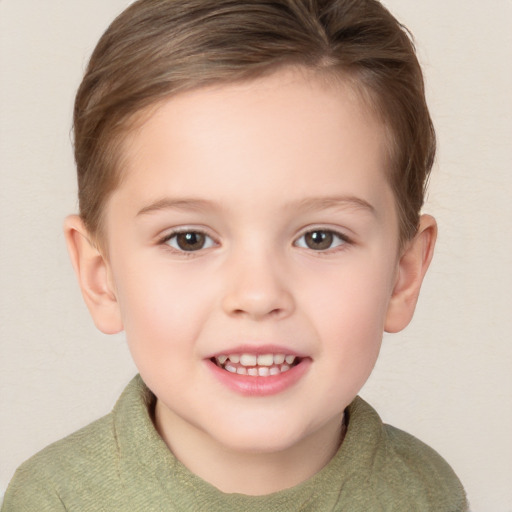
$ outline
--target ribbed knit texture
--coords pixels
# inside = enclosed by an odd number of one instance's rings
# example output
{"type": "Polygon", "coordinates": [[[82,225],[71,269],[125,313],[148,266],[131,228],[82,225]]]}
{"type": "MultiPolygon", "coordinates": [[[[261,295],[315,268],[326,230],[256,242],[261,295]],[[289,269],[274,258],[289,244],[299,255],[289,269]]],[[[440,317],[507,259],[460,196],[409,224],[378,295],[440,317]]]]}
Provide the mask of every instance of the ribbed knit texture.
{"type": "Polygon", "coordinates": [[[291,511],[400,512],[460,512],[468,510],[464,490],[450,467],[437,453],[410,435],[382,423],[376,412],[359,397],[348,408],[348,428],[343,444],[329,464],[307,481],[293,488],[265,496],[250,496],[223,493],[193,474],[174,457],[154,428],[148,411],[153,397],[138,375],[130,383],[110,414],[66,438],[49,446],[23,464],[16,472],[5,495],[2,512],[92,511],[247,512],[291,511]]]}

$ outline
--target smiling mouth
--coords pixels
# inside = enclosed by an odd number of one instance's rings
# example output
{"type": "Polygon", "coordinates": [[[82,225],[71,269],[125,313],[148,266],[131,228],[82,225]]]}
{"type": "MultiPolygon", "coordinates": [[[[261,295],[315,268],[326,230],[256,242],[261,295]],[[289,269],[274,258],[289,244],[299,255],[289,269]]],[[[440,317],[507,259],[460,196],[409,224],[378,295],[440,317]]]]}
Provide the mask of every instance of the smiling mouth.
{"type": "Polygon", "coordinates": [[[231,373],[242,375],[265,377],[274,376],[288,371],[293,367],[300,363],[301,359],[295,355],[275,354],[270,353],[257,355],[256,354],[234,354],[214,356],[210,360],[219,367],[231,373]]]}

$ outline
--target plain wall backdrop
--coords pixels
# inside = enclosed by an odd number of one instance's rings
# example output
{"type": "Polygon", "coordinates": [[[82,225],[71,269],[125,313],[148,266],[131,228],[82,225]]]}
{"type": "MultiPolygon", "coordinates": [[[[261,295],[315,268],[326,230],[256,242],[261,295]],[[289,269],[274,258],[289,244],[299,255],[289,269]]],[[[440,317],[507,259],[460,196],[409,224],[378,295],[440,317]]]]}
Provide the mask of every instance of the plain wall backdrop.
{"type": "MultiPolygon", "coordinates": [[[[512,512],[512,179],[512,0],[437,0],[385,0],[386,6],[413,31],[426,78],[429,102],[438,133],[439,151],[425,210],[438,218],[440,234],[433,264],[426,279],[414,321],[402,334],[385,336],[381,357],[371,378],[360,394],[377,408],[384,420],[413,434],[442,453],[464,482],[474,512],[512,512]]],[[[90,53],[107,24],[130,2],[126,0],[0,0],[0,463],[0,492],[4,491],[16,467],[36,451],[108,412],[135,370],[121,335],[109,337],[96,331],[84,305],[68,259],[61,227],[66,214],[76,212],[76,187],[70,137],[73,98],[90,53]]]]}

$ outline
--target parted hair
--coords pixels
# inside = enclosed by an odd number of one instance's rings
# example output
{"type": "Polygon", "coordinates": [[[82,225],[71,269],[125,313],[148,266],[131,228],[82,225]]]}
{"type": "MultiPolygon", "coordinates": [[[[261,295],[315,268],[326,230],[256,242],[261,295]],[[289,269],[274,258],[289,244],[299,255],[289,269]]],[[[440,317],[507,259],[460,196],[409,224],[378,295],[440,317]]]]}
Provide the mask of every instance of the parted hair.
{"type": "Polygon", "coordinates": [[[435,133],[426,103],[423,77],[410,34],[378,0],[139,0],[131,5],[115,19],[100,39],[92,55],[76,97],[74,109],[74,146],[78,180],[80,214],[91,236],[101,238],[102,216],[106,202],[122,179],[123,142],[142,115],[163,100],[181,92],[217,83],[226,83],[253,79],[273,72],[285,66],[299,66],[318,74],[349,81],[384,125],[388,136],[388,156],[385,167],[396,200],[401,242],[412,238],[416,231],[429,175],[435,155],[435,133]]]}

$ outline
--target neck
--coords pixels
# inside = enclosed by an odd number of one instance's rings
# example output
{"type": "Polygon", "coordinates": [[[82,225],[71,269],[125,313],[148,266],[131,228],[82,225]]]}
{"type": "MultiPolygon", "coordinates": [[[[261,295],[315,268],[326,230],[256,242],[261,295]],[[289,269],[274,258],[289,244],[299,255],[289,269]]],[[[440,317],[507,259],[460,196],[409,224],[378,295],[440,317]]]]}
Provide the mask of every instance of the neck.
{"type": "Polygon", "coordinates": [[[323,468],[332,458],[338,450],[344,434],[343,418],[335,417],[330,422],[290,447],[286,447],[278,451],[260,451],[238,450],[212,440],[208,434],[185,423],[179,418],[170,415],[157,402],[155,413],[155,425],[159,433],[176,458],[181,462],[193,473],[225,493],[238,493],[248,495],[266,495],[296,486],[310,478],[323,468]]]}

